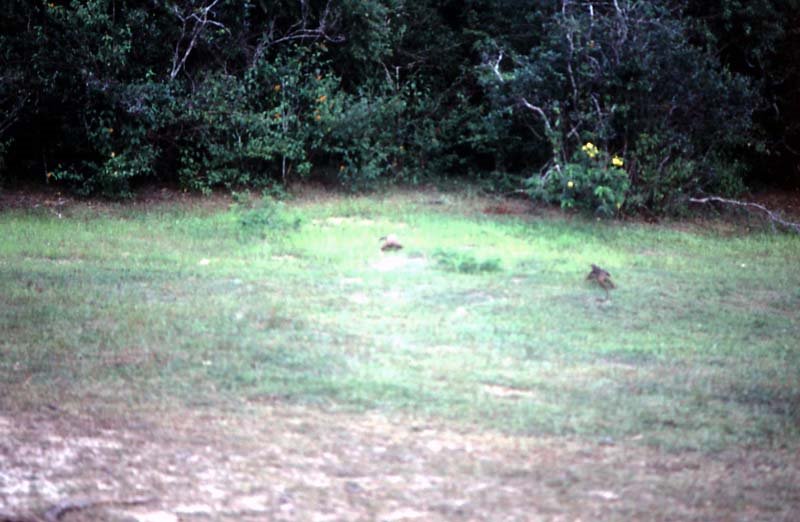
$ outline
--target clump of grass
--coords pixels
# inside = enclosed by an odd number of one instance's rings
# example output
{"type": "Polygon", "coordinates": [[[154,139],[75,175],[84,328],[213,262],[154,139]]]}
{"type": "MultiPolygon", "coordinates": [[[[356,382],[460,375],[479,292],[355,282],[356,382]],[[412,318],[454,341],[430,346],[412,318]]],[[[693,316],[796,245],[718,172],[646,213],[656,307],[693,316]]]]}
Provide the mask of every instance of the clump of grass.
{"type": "Polygon", "coordinates": [[[433,255],[437,262],[437,266],[441,269],[446,271],[467,274],[475,274],[487,272],[497,272],[501,270],[501,263],[500,259],[494,258],[478,259],[471,253],[437,249],[433,255]]]}
{"type": "Polygon", "coordinates": [[[238,236],[240,240],[245,240],[275,238],[288,232],[300,230],[302,222],[301,218],[287,211],[283,202],[275,201],[268,197],[264,197],[257,205],[251,208],[243,208],[238,204],[234,206],[234,210],[237,214],[238,236]]]}

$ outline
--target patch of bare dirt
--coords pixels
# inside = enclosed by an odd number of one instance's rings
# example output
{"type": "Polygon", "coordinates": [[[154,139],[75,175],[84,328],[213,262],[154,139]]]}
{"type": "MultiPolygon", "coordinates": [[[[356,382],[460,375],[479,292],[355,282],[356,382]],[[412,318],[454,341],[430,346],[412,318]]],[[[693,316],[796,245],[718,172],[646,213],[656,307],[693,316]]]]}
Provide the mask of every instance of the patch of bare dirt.
{"type": "Polygon", "coordinates": [[[38,209],[51,210],[57,213],[66,207],[74,204],[76,200],[72,197],[59,191],[51,190],[38,189],[36,190],[0,190],[0,211],[4,210],[19,209],[38,209]]]}
{"type": "Polygon", "coordinates": [[[796,222],[800,220],[800,188],[762,191],[742,199],[763,205],[771,210],[778,211],[786,218],[796,222]]]}
{"type": "Polygon", "coordinates": [[[221,190],[208,195],[190,193],[173,186],[153,186],[141,187],[130,200],[113,201],[99,198],[78,198],[68,192],[49,187],[38,187],[30,189],[8,189],[0,190],[0,210],[38,210],[51,212],[59,217],[67,217],[69,212],[76,208],[84,210],[94,210],[100,213],[106,213],[129,207],[144,210],[156,210],[166,207],[174,208],[179,207],[210,211],[227,209],[232,201],[230,194],[221,190]]]}
{"type": "Polygon", "coordinates": [[[487,205],[483,210],[483,213],[487,214],[502,215],[526,215],[532,213],[533,206],[530,200],[516,198],[518,199],[507,199],[487,205]]]}
{"type": "Polygon", "coordinates": [[[83,413],[51,411],[40,413],[0,411],[0,520],[40,520],[55,505],[60,521],[110,520],[127,522],[214,520],[380,520],[385,521],[500,520],[800,520],[800,456],[787,451],[733,451],[713,458],[696,454],[666,454],[623,441],[599,444],[578,440],[506,436],[497,433],[453,430],[418,419],[369,414],[357,415],[275,404],[254,404],[243,412],[165,410],[100,418],[83,413]]]}

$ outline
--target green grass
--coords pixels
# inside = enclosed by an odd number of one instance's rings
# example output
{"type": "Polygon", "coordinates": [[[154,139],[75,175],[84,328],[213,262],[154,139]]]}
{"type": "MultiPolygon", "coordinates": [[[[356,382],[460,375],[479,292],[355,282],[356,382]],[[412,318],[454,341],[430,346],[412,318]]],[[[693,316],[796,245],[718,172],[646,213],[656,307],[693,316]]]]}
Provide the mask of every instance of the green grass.
{"type": "Polygon", "coordinates": [[[325,404],[331,408],[400,410],[495,428],[515,434],[573,435],[593,439],[634,440],[671,449],[719,450],[734,445],[772,447],[797,445],[800,430],[800,237],[767,234],[729,235],[700,230],[556,218],[488,217],[474,210],[480,205],[466,196],[449,195],[446,206],[427,205],[425,195],[403,194],[381,199],[336,197],[297,201],[280,208],[199,210],[186,207],[72,207],[63,219],[44,213],[17,211],[0,213],[0,403],[38,404],[56,401],[100,401],[119,405],[171,401],[192,405],[268,399],[325,404]],[[605,303],[603,291],[583,280],[592,262],[610,270],[619,287],[605,303]],[[406,245],[398,254],[381,253],[378,237],[395,232],[406,245]]]}

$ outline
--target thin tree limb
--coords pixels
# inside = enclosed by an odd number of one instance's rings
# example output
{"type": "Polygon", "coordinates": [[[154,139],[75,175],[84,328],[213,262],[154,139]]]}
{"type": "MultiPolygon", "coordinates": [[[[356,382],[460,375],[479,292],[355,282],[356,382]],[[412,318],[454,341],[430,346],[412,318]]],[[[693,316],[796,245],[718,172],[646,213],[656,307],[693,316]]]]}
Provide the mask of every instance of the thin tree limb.
{"type": "Polygon", "coordinates": [[[498,79],[501,83],[504,83],[504,80],[500,72],[499,67],[504,55],[503,51],[501,49],[500,51],[496,61],[495,62],[491,67],[498,79]]]}
{"type": "Polygon", "coordinates": [[[101,499],[69,499],[56,504],[45,512],[43,518],[44,522],[58,522],[64,514],[68,512],[84,510],[103,505],[124,505],[126,506],[147,504],[155,501],[155,497],[142,497],[125,500],[101,499]]]}
{"type": "Polygon", "coordinates": [[[170,74],[170,78],[174,80],[180,72],[196,44],[199,37],[208,24],[225,29],[224,25],[208,18],[209,12],[215,7],[219,0],[213,0],[210,4],[187,15],[182,15],[177,6],[173,6],[173,12],[181,21],[183,25],[181,31],[181,35],[176,44],[172,62],[172,68],[170,74]],[[194,23],[190,33],[190,40],[182,54],[181,52],[181,44],[187,31],[187,27],[191,19],[194,23]]]}
{"type": "Polygon", "coordinates": [[[554,132],[547,116],[543,110],[539,107],[534,105],[529,102],[522,96],[519,101],[527,108],[537,113],[543,120],[548,133],[554,132]]]}
{"type": "Polygon", "coordinates": [[[296,40],[317,40],[321,39],[331,43],[341,43],[347,40],[343,34],[329,34],[329,28],[336,25],[337,20],[335,11],[331,12],[331,4],[330,0],[326,3],[319,17],[316,28],[309,27],[309,20],[311,16],[310,8],[306,0],[301,0],[301,19],[298,23],[291,27],[287,33],[277,38],[273,38],[274,27],[270,30],[268,39],[263,43],[267,46],[270,46],[285,42],[296,40]]]}

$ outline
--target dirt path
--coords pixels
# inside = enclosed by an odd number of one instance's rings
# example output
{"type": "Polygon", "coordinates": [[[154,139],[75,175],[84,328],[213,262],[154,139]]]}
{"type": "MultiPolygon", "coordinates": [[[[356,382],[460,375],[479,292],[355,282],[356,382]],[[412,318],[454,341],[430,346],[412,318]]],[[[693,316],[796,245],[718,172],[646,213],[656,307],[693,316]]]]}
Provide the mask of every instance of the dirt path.
{"type": "Polygon", "coordinates": [[[320,412],[314,409],[280,405],[254,405],[242,413],[167,411],[141,413],[118,418],[52,411],[37,414],[0,412],[0,520],[35,520],[53,506],[60,506],[59,520],[154,522],[205,520],[380,520],[385,521],[500,520],[800,520],[800,456],[786,452],[733,452],[711,458],[695,454],[669,455],[631,443],[596,443],[559,439],[518,438],[483,432],[459,432],[407,418],[320,412]]]}

